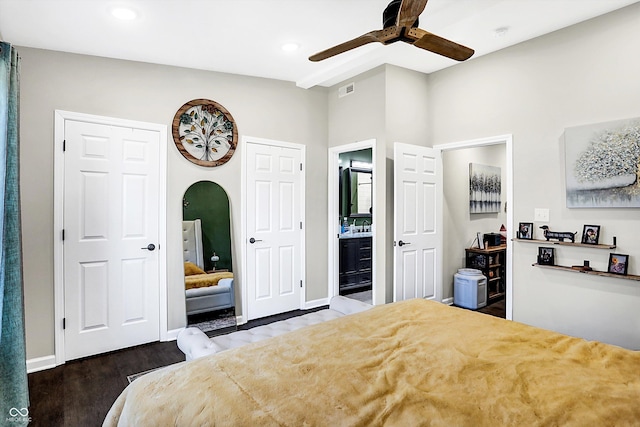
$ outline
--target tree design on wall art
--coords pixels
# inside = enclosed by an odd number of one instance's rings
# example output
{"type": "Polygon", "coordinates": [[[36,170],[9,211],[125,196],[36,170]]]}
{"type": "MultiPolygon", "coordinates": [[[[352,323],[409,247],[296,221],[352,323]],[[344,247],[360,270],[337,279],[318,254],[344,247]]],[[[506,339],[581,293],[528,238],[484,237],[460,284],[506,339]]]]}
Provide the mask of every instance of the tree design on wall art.
{"type": "Polygon", "coordinates": [[[632,119],[571,128],[565,129],[565,153],[566,199],[568,208],[627,207],[640,207],[640,119],[632,119]]]}
{"type": "Polygon", "coordinates": [[[500,212],[501,204],[501,168],[498,167],[469,163],[469,201],[470,213],[495,213],[500,212]]]}
{"type": "Polygon", "coordinates": [[[218,166],[227,162],[233,154],[237,143],[237,130],[232,115],[223,107],[214,101],[203,99],[196,99],[184,104],[176,113],[173,121],[172,132],[175,144],[183,156],[192,162],[202,166],[218,166]]]}

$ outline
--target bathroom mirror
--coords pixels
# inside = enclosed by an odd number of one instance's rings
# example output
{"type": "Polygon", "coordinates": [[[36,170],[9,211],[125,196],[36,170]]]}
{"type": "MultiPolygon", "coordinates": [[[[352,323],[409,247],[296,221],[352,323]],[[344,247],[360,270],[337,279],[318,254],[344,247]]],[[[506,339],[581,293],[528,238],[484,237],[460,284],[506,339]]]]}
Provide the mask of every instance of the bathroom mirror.
{"type": "Polygon", "coordinates": [[[372,171],[369,169],[362,169],[351,167],[346,169],[347,195],[347,216],[352,217],[371,217],[372,213],[372,171]]]}
{"type": "Polygon", "coordinates": [[[187,324],[202,329],[205,333],[236,327],[235,308],[235,282],[233,276],[232,247],[230,227],[230,213],[228,196],[224,189],[216,183],[208,181],[201,181],[191,185],[185,192],[182,203],[183,217],[183,258],[185,270],[185,293],[187,324]]]}

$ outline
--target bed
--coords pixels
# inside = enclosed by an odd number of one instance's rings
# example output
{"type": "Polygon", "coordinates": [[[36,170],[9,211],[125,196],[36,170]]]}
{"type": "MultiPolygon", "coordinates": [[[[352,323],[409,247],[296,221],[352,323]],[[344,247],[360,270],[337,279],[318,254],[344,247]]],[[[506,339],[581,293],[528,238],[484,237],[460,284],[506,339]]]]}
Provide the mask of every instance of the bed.
{"type": "Polygon", "coordinates": [[[428,425],[456,426],[539,425],[638,425],[640,421],[640,353],[597,342],[592,342],[422,299],[415,299],[386,305],[300,329],[280,336],[183,363],[145,375],[128,386],[114,403],[104,422],[105,426],[209,425],[360,426],[382,425],[401,426],[428,425]]]}
{"type": "Polygon", "coordinates": [[[233,273],[227,272],[205,272],[202,239],[202,228],[200,218],[195,220],[183,221],[183,256],[185,275],[185,289],[186,315],[192,315],[235,307],[235,299],[233,273]]]}

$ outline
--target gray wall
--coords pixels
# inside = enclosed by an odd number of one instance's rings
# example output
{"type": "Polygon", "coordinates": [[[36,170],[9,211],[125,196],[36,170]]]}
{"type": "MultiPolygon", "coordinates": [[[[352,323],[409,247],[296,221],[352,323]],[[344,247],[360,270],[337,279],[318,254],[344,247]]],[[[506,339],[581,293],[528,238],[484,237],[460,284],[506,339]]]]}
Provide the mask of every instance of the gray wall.
{"type": "Polygon", "coordinates": [[[393,250],[390,250],[393,242],[393,150],[394,142],[412,143],[418,145],[426,145],[428,133],[427,110],[427,82],[428,76],[417,72],[389,65],[383,65],[332,87],[328,92],[329,118],[329,147],[370,139],[376,139],[374,189],[375,196],[374,221],[376,263],[375,280],[376,291],[374,295],[376,305],[393,301],[393,250]],[[351,82],[355,82],[355,90],[352,94],[342,98],[337,97],[338,88],[351,82]]]}
{"type": "MultiPolygon", "coordinates": [[[[439,144],[513,133],[514,167],[514,222],[533,222],[534,208],[549,208],[551,229],[581,231],[584,224],[602,225],[601,241],[611,242],[614,235],[618,238],[617,252],[631,254],[630,273],[640,275],[640,242],[637,232],[640,209],[566,209],[565,204],[562,144],[564,128],[640,116],[640,57],[637,53],[640,42],[640,4],[635,4],[618,11],[430,75],[429,80],[429,126],[431,143],[439,144]]],[[[513,314],[514,320],[590,339],[594,339],[640,350],[640,287],[636,281],[584,275],[532,267],[536,259],[538,244],[514,242],[513,275],[513,314]]],[[[588,258],[595,269],[606,270],[609,250],[562,247],[556,250],[557,261],[565,265],[576,265],[588,258]]]]}
{"type": "MultiPolygon", "coordinates": [[[[535,207],[549,207],[553,229],[580,229],[584,223],[601,224],[604,242],[618,235],[618,252],[631,254],[630,273],[640,274],[640,241],[631,233],[640,218],[638,209],[565,209],[561,141],[565,127],[640,116],[640,58],[631,47],[640,45],[640,3],[607,15],[427,76],[385,65],[356,77],[356,93],[338,99],[337,88],[301,90],[292,83],[22,48],[21,185],[24,249],[27,349],[28,358],[53,355],[53,110],[59,109],[159,123],[170,124],[176,110],[187,100],[203,97],[218,101],[235,116],[240,134],[305,144],[307,152],[306,205],[307,227],[306,301],[326,297],[327,195],[327,147],[375,138],[378,168],[377,209],[374,213],[379,265],[376,278],[384,291],[376,293],[376,303],[390,301],[392,265],[392,146],[395,141],[429,146],[511,133],[514,139],[514,222],[531,222],[535,207]]],[[[514,320],[634,348],[640,348],[640,289],[636,282],[532,268],[538,245],[515,242],[514,247],[514,320]]],[[[204,179],[218,182],[230,196],[233,235],[236,239],[234,259],[239,260],[240,188],[240,150],[225,166],[212,169],[198,168],[186,161],[168,141],[168,260],[169,300],[169,329],[178,328],[184,323],[180,237],[181,197],[191,183],[204,179]]],[[[563,263],[575,264],[591,258],[593,267],[604,270],[609,252],[592,249],[562,248],[563,263]]]]}
{"type": "MultiPolygon", "coordinates": [[[[602,239],[609,242],[618,235],[618,252],[631,254],[630,274],[640,274],[640,241],[629,233],[638,222],[640,209],[566,209],[564,199],[564,169],[561,141],[566,127],[640,116],[640,57],[628,48],[640,44],[640,3],[612,13],[426,76],[386,65],[337,85],[329,91],[329,146],[375,137],[378,141],[378,161],[385,161],[384,176],[385,188],[378,194],[378,211],[385,213],[384,233],[375,230],[385,246],[376,248],[377,259],[385,259],[385,273],[375,278],[385,281],[386,301],[390,301],[392,285],[392,207],[393,141],[429,146],[512,133],[514,141],[514,222],[533,222],[534,208],[550,208],[552,229],[581,230],[584,224],[602,224],[602,239]],[[337,99],[337,88],[351,81],[356,81],[356,93],[345,98],[337,99]],[[401,114],[413,114],[412,120],[404,120],[401,114]]],[[[583,275],[531,267],[537,256],[537,244],[515,242],[513,265],[513,314],[515,320],[590,339],[595,339],[636,349],[640,349],[640,289],[635,281],[583,275]]],[[[595,269],[606,270],[608,250],[563,247],[557,254],[565,265],[582,264],[583,259],[590,259],[595,269]]]]}
{"type": "Polygon", "coordinates": [[[211,180],[222,186],[229,194],[234,245],[234,265],[240,282],[240,219],[241,205],[240,184],[242,144],[228,164],[215,168],[201,168],[190,163],[179,154],[171,138],[170,124],[177,109],[192,98],[207,98],[217,101],[230,111],[237,123],[239,134],[303,144],[306,148],[307,165],[306,170],[306,221],[314,226],[306,229],[307,276],[306,298],[310,301],[327,297],[326,233],[327,155],[327,98],[325,89],[303,90],[288,82],[124,61],[25,48],[18,48],[22,58],[21,73],[21,186],[23,231],[27,350],[28,359],[52,355],[54,351],[53,253],[53,121],[55,109],[164,124],[169,127],[167,213],[168,329],[172,330],[184,326],[185,318],[181,236],[182,198],[185,191],[194,181],[211,180]]]}
{"type": "Polygon", "coordinates": [[[387,243],[386,227],[387,223],[386,210],[387,201],[385,189],[386,175],[386,154],[385,91],[385,67],[381,66],[331,88],[328,92],[328,143],[330,147],[372,139],[376,140],[374,154],[376,166],[374,173],[374,191],[373,230],[375,234],[374,247],[376,262],[374,268],[375,279],[374,304],[381,304],[388,302],[391,293],[387,286],[389,282],[387,276],[391,270],[388,263],[381,260],[386,260],[385,248],[387,243]],[[353,93],[342,98],[338,98],[338,87],[351,82],[355,82],[355,89],[353,93]]]}

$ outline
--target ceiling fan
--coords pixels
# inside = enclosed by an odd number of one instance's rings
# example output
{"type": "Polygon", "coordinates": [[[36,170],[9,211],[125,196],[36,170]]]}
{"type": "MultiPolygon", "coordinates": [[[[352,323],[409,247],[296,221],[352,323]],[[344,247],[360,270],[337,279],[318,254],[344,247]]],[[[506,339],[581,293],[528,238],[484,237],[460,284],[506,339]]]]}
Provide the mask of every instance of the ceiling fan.
{"type": "Polygon", "coordinates": [[[469,58],[474,54],[474,50],[418,28],[418,18],[425,8],[428,0],[392,0],[383,12],[383,29],[369,32],[361,36],[313,55],[308,59],[315,62],[320,61],[356,48],[369,43],[378,42],[387,45],[398,41],[402,41],[423,49],[433,52],[458,61],[463,61],[469,58]]]}

